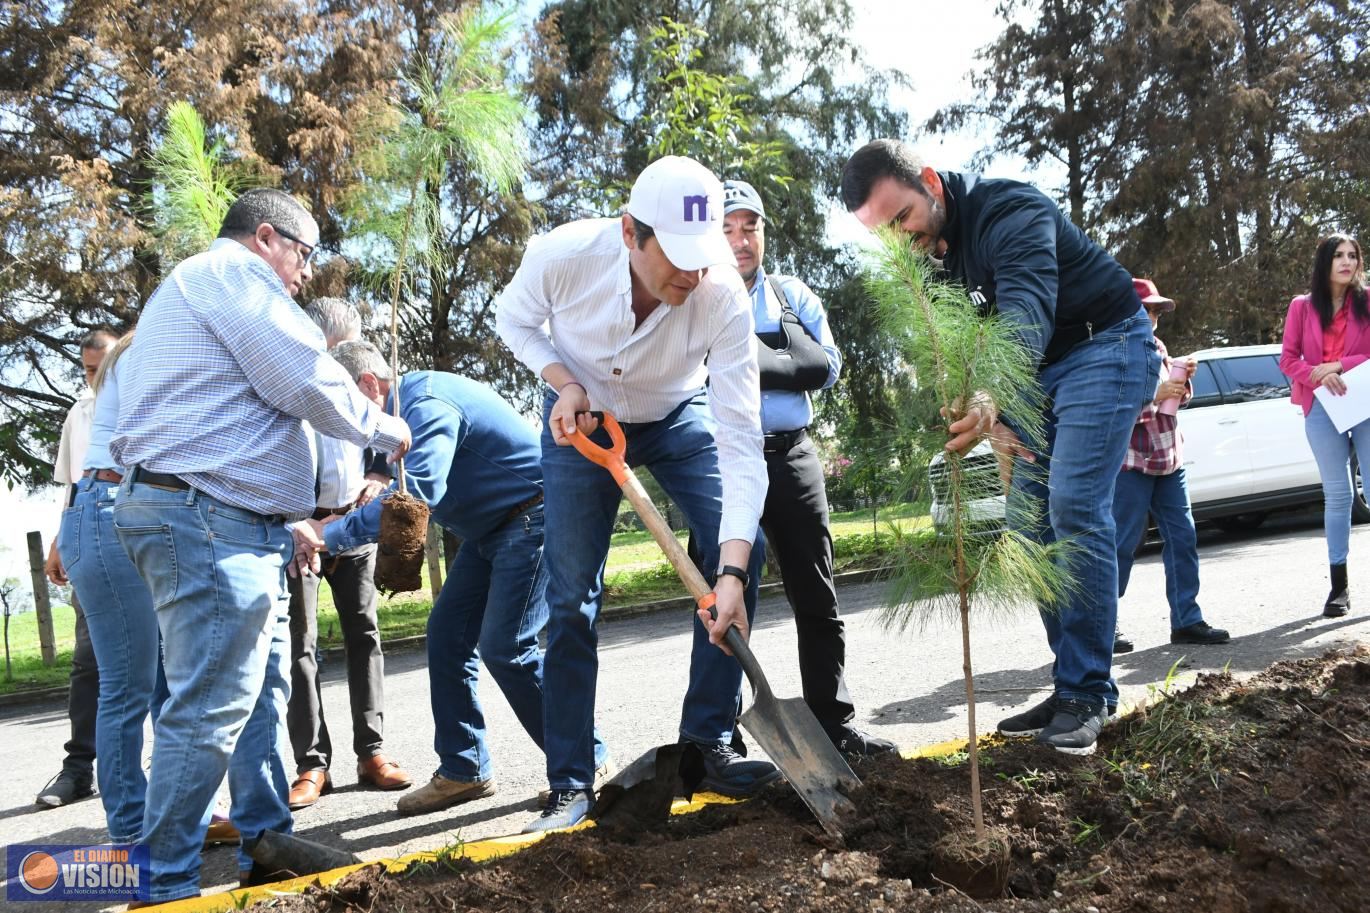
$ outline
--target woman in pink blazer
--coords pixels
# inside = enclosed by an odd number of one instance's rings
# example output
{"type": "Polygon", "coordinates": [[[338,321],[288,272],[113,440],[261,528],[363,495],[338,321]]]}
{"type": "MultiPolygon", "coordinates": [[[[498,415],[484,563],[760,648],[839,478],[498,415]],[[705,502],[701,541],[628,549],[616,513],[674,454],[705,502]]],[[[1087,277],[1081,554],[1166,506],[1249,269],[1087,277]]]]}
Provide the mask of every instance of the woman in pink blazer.
{"type": "Polygon", "coordinates": [[[1347,615],[1350,607],[1347,570],[1353,494],[1349,466],[1352,441],[1364,465],[1370,465],[1370,419],[1344,433],[1338,432],[1313,391],[1321,385],[1334,395],[1345,395],[1346,387],[1341,375],[1370,358],[1370,318],[1361,249],[1356,239],[1336,233],[1320,243],[1315,256],[1308,295],[1296,297],[1290,304],[1284,331],[1280,370],[1291,379],[1293,401],[1304,409],[1306,434],[1319,469],[1325,500],[1324,519],[1332,587],[1322,612],[1327,618],[1347,615]]]}

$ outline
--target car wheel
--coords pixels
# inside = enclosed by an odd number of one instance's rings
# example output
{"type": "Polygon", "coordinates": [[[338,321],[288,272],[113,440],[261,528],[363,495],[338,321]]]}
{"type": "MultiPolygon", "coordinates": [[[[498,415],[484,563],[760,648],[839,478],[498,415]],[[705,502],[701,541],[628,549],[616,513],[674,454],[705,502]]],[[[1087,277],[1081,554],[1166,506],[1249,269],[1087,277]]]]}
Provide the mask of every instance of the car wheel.
{"type": "Polygon", "coordinates": [[[1264,511],[1256,511],[1217,518],[1213,521],[1223,530],[1230,533],[1235,533],[1251,531],[1260,527],[1270,514],[1264,511]]]}
{"type": "Polygon", "coordinates": [[[1351,467],[1353,487],[1352,518],[1354,523],[1363,523],[1370,522],[1370,503],[1367,502],[1364,482],[1360,465],[1357,457],[1353,451],[1351,458],[1351,467]]]}

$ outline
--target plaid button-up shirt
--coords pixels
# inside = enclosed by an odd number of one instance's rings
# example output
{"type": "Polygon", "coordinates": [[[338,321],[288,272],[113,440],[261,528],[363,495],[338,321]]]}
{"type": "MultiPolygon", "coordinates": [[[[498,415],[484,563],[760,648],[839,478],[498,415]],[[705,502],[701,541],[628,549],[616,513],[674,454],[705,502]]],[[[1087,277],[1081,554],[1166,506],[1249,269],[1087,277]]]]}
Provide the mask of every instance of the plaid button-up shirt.
{"type": "MultiPolygon", "coordinates": [[[[1138,471],[1148,475],[1170,475],[1182,466],[1182,436],[1177,426],[1177,417],[1159,412],[1159,405],[1153,399],[1144,406],[1133,430],[1122,469],[1138,471]]],[[[1156,337],[1156,345],[1162,357],[1160,380],[1169,379],[1172,361],[1162,341],[1156,337]]],[[[1186,404],[1192,396],[1192,384],[1188,383],[1180,404],[1186,404]]]]}
{"type": "Polygon", "coordinates": [[[226,503],[259,513],[299,520],[315,510],[315,465],[303,418],[322,434],[389,453],[397,447],[408,427],[364,398],[344,368],[325,353],[323,335],[297,308],[270,264],[233,239],[219,239],[207,251],[180,262],[149,300],[140,319],[136,337],[120,363],[120,411],[110,451],[119,465],[178,475],[193,487],[226,503]]]}

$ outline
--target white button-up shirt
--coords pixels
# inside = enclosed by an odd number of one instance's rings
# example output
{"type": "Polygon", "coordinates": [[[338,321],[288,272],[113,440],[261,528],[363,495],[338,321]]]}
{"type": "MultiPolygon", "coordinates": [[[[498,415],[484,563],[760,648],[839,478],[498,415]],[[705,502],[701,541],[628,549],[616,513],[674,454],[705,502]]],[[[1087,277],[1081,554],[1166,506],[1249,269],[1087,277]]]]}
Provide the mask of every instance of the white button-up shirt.
{"type": "Polygon", "coordinates": [[[59,443],[58,455],[54,465],[54,481],[61,484],[72,484],[82,477],[84,459],[90,440],[95,408],[95,396],[90,387],[86,385],[70,410],[64,422],[59,443]]]}
{"type": "Polygon", "coordinates": [[[629,259],[619,218],[584,220],[564,225],[531,242],[517,273],[497,302],[497,331],[510,350],[538,376],[551,363],[562,363],[586,389],[593,408],[607,410],[622,422],[657,422],[709,382],[709,403],[714,419],[723,498],[719,540],[754,540],[765,497],[768,479],[762,451],[759,385],[750,297],[736,269],[729,265],[712,266],[680,307],[661,304],[635,327],[629,259]]]}

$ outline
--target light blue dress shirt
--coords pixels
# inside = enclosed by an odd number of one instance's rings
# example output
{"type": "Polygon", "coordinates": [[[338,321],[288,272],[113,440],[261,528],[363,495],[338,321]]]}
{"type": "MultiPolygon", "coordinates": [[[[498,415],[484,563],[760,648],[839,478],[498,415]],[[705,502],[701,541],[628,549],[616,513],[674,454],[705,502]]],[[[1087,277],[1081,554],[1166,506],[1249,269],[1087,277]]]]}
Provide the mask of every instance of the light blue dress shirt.
{"type": "MultiPolygon", "coordinates": [[[[840,373],[841,361],[822,303],[807,285],[795,277],[779,276],[771,279],[780,289],[803,324],[826,352],[829,369],[828,378],[821,389],[827,389],[835,383],[840,373]]],[[[809,392],[763,389],[761,395],[762,431],[767,434],[795,430],[806,427],[812,420],[812,406],[809,392]]],[[[759,268],[751,291],[756,333],[777,332],[784,303],[773,300],[764,270],[759,268]]]]}

